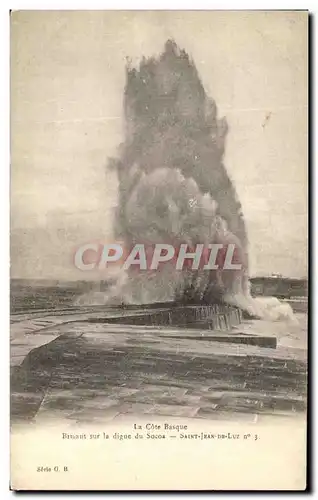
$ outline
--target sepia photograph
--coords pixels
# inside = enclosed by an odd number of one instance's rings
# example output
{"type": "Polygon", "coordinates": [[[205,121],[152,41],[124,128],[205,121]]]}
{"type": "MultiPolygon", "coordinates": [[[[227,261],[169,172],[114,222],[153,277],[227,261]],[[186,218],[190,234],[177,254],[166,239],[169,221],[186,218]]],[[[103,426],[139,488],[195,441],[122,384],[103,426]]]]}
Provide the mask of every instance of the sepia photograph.
{"type": "Polygon", "coordinates": [[[308,11],[166,11],[20,10],[10,12],[10,123],[11,128],[10,247],[10,384],[11,490],[136,490],[305,491],[307,482],[308,262],[308,11]]]}

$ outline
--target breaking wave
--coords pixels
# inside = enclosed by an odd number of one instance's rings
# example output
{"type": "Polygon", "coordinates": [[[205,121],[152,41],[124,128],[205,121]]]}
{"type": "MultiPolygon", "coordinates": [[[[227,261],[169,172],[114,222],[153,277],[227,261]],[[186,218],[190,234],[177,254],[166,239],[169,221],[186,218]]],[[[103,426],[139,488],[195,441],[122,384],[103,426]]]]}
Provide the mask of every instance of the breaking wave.
{"type": "Polygon", "coordinates": [[[171,263],[154,272],[121,271],[108,292],[90,298],[97,303],[128,303],[137,304],[167,301],[177,301],[183,303],[208,303],[223,301],[239,307],[256,316],[279,316],[278,305],[272,303],[273,313],[269,313],[270,306],[251,297],[248,275],[248,244],[246,227],[236,191],[223,163],[223,158],[228,127],[225,118],[219,118],[215,101],[207,96],[198,74],[194,63],[184,50],[180,50],[173,41],[168,41],[162,54],[157,58],[143,58],[137,69],[128,64],[126,68],[126,84],[124,93],[125,131],[125,141],[119,146],[119,159],[110,159],[109,166],[117,172],[119,184],[119,201],[115,216],[114,235],[129,247],[137,243],[152,245],[156,243],[168,243],[178,247],[182,242],[189,245],[219,243],[226,245],[234,242],[242,267],[240,271],[227,270],[209,271],[177,271],[171,263]]]}

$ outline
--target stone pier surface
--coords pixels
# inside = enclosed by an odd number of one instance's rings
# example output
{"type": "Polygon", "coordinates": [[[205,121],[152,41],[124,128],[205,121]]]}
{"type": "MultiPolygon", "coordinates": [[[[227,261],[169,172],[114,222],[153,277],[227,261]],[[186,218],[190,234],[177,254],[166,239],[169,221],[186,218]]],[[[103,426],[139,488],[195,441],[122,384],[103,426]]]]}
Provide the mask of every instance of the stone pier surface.
{"type": "MultiPolygon", "coordinates": [[[[119,419],[129,415],[174,416],[229,420],[244,420],[253,422],[268,415],[289,415],[303,414],[306,410],[307,355],[306,315],[298,314],[298,324],[271,323],[259,321],[244,321],[232,329],[232,335],[246,337],[250,335],[277,339],[276,349],[255,345],[226,343],[227,332],[188,327],[148,325],[98,321],[110,317],[123,317],[123,312],[115,309],[105,311],[89,308],[81,312],[75,311],[58,316],[50,314],[31,318],[13,317],[11,350],[13,360],[11,386],[11,404],[12,422],[30,420],[38,422],[64,420],[72,424],[119,419]],[[24,352],[17,356],[19,348],[24,352]]],[[[142,311],[136,307],[134,314],[140,318],[142,311]]]]}
{"type": "MultiPolygon", "coordinates": [[[[162,307],[158,310],[154,309],[147,311],[143,311],[138,314],[131,315],[128,313],[121,318],[116,317],[112,318],[106,318],[105,322],[112,323],[132,324],[145,325],[171,326],[173,325],[187,327],[200,324],[202,328],[206,328],[212,330],[231,331],[233,327],[239,325],[242,321],[242,311],[234,306],[214,304],[213,305],[197,306],[199,305],[187,306],[170,306],[162,307]]],[[[98,322],[98,318],[92,320],[98,322]]]]}

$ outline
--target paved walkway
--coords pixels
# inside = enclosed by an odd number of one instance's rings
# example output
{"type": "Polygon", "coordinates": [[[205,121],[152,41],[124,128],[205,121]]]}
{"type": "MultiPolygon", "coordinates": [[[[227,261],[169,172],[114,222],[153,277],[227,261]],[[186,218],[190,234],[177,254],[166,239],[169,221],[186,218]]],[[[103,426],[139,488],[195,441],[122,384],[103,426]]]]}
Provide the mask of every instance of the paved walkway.
{"type": "MultiPolygon", "coordinates": [[[[68,315],[59,318],[50,316],[27,323],[30,329],[26,333],[23,321],[14,323],[12,347],[14,363],[12,370],[12,421],[28,418],[37,421],[64,420],[70,423],[103,422],[124,417],[130,414],[141,415],[164,415],[254,422],[258,419],[269,414],[288,415],[303,413],[306,408],[306,348],[280,343],[277,349],[269,349],[253,346],[231,345],[202,339],[198,341],[196,337],[208,333],[195,330],[186,332],[191,338],[183,339],[181,329],[94,323],[82,321],[92,317],[92,312],[79,315],[68,315]],[[24,344],[22,354],[18,354],[19,342],[24,344]]],[[[266,325],[258,322],[259,328],[264,329],[266,325]]],[[[243,328],[249,328],[253,325],[247,322],[243,328]]],[[[100,312],[96,312],[96,317],[100,317],[100,312]]]]}
{"type": "Polygon", "coordinates": [[[96,319],[123,317],[126,314],[132,315],[134,314],[138,315],[142,310],[137,309],[127,312],[118,310],[118,308],[99,307],[93,307],[69,308],[66,310],[59,310],[52,312],[39,311],[35,312],[15,314],[11,316],[10,337],[10,343],[11,351],[10,362],[11,366],[16,366],[21,364],[29,353],[34,349],[45,345],[54,340],[65,331],[64,325],[66,325],[80,321],[97,318],[96,319]]]}

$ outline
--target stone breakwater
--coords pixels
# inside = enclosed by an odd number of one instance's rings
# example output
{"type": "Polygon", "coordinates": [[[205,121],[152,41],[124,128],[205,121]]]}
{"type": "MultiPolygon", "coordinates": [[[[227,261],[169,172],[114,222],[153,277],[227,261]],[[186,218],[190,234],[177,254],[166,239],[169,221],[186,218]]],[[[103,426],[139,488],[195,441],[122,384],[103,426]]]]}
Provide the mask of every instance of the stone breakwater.
{"type": "Polygon", "coordinates": [[[193,326],[193,324],[200,325],[201,328],[206,329],[224,331],[230,331],[234,326],[238,326],[242,321],[242,311],[233,306],[217,304],[202,306],[184,306],[168,307],[160,310],[149,312],[144,312],[140,314],[126,315],[121,317],[107,318],[92,318],[91,322],[95,323],[102,322],[124,324],[157,326],[193,326]]]}

